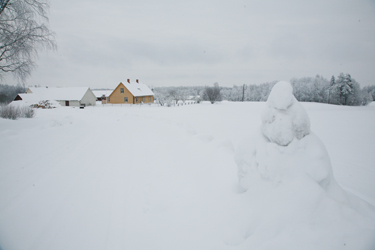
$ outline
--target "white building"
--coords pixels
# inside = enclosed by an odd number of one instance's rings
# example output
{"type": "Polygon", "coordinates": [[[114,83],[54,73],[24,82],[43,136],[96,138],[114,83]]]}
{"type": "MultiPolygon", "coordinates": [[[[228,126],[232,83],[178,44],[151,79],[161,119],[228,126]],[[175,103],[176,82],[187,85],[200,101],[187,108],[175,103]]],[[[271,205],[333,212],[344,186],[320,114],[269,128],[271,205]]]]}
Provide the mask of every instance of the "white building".
{"type": "Polygon", "coordinates": [[[93,92],[97,99],[97,101],[101,101],[104,105],[105,104],[108,97],[113,91],[114,90],[93,90],[93,92]]]}
{"type": "Polygon", "coordinates": [[[61,106],[96,106],[96,97],[90,88],[86,87],[77,87],[57,88],[41,87],[37,88],[31,87],[26,90],[27,95],[35,95],[34,100],[44,101],[46,100],[55,101],[59,102],[61,106]]]}

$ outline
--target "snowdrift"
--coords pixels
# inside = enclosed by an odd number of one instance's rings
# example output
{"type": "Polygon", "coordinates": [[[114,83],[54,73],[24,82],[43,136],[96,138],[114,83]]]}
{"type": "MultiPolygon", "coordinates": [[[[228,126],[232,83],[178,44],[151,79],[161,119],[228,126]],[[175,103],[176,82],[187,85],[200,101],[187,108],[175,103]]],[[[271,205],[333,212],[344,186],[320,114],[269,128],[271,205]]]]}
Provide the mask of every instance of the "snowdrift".
{"type": "Polygon", "coordinates": [[[330,159],[324,144],[310,129],[310,120],[302,105],[294,98],[292,86],[287,82],[278,82],[272,90],[262,114],[262,124],[260,129],[240,143],[235,154],[235,160],[238,167],[238,175],[240,184],[244,191],[244,199],[248,199],[248,226],[244,229],[243,242],[237,243],[248,249],[375,249],[375,212],[374,207],[355,196],[343,190],[337,183],[333,175],[330,159]]]}

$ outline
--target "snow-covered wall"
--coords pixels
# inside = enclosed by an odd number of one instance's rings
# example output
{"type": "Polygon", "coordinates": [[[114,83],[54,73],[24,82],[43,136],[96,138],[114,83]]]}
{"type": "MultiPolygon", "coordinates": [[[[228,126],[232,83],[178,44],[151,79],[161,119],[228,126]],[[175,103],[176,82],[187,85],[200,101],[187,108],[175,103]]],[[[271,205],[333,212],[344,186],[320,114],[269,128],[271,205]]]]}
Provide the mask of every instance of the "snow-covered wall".
{"type": "Polygon", "coordinates": [[[96,104],[96,97],[95,95],[90,88],[89,88],[81,100],[80,103],[86,106],[95,106],[96,104]]]}
{"type": "Polygon", "coordinates": [[[75,101],[69,100],[58,100],[58,102],[59,102],[61,106],[70,106],[77,107],[81,106],[80,103],[80,101],[75,101]],[[66,105],[66,102],[68,101],[69,103],[69,105],[66,105]]]}

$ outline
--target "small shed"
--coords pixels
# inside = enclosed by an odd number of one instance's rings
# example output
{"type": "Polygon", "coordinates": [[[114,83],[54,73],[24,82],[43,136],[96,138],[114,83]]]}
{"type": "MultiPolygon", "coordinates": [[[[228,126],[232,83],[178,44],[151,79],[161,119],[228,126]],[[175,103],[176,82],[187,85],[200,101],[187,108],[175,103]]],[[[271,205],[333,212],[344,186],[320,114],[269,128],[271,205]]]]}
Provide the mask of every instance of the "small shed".
{"type": "Polygon", "coordinates": [[[95,100],[100,101],[101,101],[103,105],[104,104],[107,103],[107,97],[113,92],[113,88],[112,90],[93,90],[93,92],[97,99],[95,100]]]}

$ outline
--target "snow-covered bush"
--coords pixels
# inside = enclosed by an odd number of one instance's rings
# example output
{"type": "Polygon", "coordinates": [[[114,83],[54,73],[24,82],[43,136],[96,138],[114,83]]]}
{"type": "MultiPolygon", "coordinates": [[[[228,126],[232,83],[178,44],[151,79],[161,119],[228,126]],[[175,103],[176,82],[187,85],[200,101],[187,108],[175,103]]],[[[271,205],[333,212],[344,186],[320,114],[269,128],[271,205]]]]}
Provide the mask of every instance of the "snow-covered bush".
{"type": "Polygon", "coordinates": [[[1,106],[0,109],[0,117],[7,119],[10,119],[15,120],[19,118],[31,118],[35,116],[35,113],[33,109],[29,107],[23,106],[20,107],[9,105],[5,106],[1,106]]]}
{"type": "Polygon", "coordinates": [[[21,115],[20,117],[27,118],[33,118],[35,116],[35,112],[34,109],[33,109],[30,107],[23,106],[25,107],[21,107],[19,108],[21,115]]]}
{"type": "Polygon", "coordinates": [[[0,115],[2,118],[15,120],[16,119],[19,117],[19,109],[17,107],[9,106],[1,106],[0,109],[0,115]]]}

